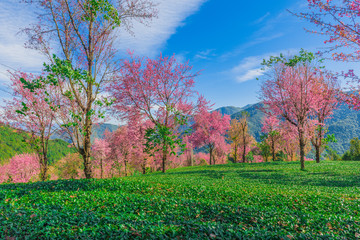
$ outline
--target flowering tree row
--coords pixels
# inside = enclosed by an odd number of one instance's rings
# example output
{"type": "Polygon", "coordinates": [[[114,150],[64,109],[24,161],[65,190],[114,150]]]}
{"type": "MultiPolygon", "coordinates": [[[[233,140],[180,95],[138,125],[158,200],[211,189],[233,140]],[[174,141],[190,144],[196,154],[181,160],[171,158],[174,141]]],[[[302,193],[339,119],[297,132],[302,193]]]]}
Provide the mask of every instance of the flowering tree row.
{"type": "Polygon", "coordinates": [[[275,144],[278,140],[276,128],[279,120],[287,122],[296,134],[299,146],[301,167],[304,171],[305,149],[308,141],[312,140],[314,146],[316,151],[317,162],[319,162],[321,149],[323,146],[325,120],[331,117],[333,110],[337,108],[339,99],[341,94],[336,80],[319,66],[315,56],[311,53],[302,50],[299,55],[288,58],[281,55],[280,57],[271,57],[269,61],[264,61],[264,65],[270,68],[268,76],[261,88],[263,101],[266,106],[262,109],[269,117],[265,123],[265,130],[269,135],[274,155],[275,144]]]}

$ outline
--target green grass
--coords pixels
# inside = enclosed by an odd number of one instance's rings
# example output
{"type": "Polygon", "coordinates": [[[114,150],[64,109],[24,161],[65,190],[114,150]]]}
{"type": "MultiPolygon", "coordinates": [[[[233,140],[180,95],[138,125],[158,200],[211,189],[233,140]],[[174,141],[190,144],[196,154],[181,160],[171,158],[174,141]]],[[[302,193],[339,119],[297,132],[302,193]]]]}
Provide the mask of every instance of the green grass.
{"type": "Polygon", "coordinates": [[[360,236],[360,162],[325,162],[320,164],[306,163],[307,171],[299,171],[299,163],[279,163],[237,164],[184,168],[169,171],[165,174],[157,173],[148,175],[116,179],[94,180],[53,181],[44,183],[16,184],[0,185],[0,239],[11,237],[34,239],[38,238],[57,239],[111,239],[116,238],[181,239],[355,239],[360,236]]]}

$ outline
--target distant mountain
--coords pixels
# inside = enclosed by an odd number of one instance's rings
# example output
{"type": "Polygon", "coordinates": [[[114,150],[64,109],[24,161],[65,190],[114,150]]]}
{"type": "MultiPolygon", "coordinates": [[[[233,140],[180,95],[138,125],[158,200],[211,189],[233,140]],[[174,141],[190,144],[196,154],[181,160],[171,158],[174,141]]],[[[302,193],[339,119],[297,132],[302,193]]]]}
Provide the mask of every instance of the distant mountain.
{"type": "Polygon", "coordinates": [[[351,110],[347,105],[343,104],[335,111],[332,118],[327,121],[328,131],[329,129],[329,134],[335,134],[335,138],[339,141],[335,143],[331,143],[331,147],[339,153],[342,154],[349,149],[350,145],[350,140],[355,137],[360,137],[360,111],[351,110]]]}
{"type": "Polygon", "coordinates": [[[104,123],[96,125],[93,128],[92,140],[96,138],[103,138],[106,130],[110,132],[112,132],[116,130],[119,126],[107,123],[104,123]]]}
{"type": "Polygon", "coordinates": [[[221,107],[215,110],[216,111],[220,112],[223,115],[231,115],[241,111],[243,109],[239,107],[229,106],[224,106],[226,107],[221,107]]]}
{"type": "MultiPolygon", "coordinates": [[[[93,126],[92,131],[91,141],[92,141],[96,138],[103,138],[104,136],[105,131],[107,130],[110,132],[112,132],[116,130],[119,126],[113,124],[105,123],[100,123],[102,124],[95,125],[93,126]]],[[[61,139],[65,141],[70,142],[66,134],[55,134],[50,138],[53,139],[61,139]]]]}

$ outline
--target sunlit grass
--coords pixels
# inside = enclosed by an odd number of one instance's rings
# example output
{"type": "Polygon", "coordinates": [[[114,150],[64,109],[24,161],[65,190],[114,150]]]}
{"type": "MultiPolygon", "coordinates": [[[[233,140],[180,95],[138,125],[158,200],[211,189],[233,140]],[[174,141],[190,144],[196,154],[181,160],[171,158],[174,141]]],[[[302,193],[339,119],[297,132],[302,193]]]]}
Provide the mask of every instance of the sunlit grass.
{"type": "Polygon", "coordinates": [[[248,238],[267,239],[289,239],[293,238],[308,239],[320,238],[325,239],[345,238],[354,239],[360,236],[360,162],[324,162],[320,164],[306,162],[307,171],[299,171],[299,162],[287,163],[234,164],[185,168],[170,170],[165,174],[160,173],[116,179],[96,180],[52,181],[44,183],[16,184],[0,185],[0,238],[10,237],[31,238],[55,238],[62,239],[71,238],[94,239],[119,238],[151,238],[155,239],[174,238],[187,239],[191,238],[234,239],[248,238]]]}

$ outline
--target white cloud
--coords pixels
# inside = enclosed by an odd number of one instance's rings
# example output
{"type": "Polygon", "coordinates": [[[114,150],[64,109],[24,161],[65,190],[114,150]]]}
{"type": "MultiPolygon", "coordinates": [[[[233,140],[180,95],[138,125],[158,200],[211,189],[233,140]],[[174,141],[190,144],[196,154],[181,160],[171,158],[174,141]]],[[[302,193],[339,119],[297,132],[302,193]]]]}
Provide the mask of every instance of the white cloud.
{"type": "Polygon", "coordinates": [[[18,2],[20,1],[12,0],[0,2],[0,58],[0,84],[3,85],[8,82],[9,77],[8,76],[7,70],[15,69],[19,69],[32,72],[41,70],[44,57],[36,51],[24,48],[25,36],[17,33],[29,24],[35,22],[35,17],[32,10],[26,5],[18,2]]]}
{"type": "Polygon", "coordinates": [[[252,69],[248,70],[242,75],[236,77],[236,80],[239,82],[244,82],[246,81],[255,79],[263,75],[265,71],[266,70],[264,70],[260,68],[255,68],[257,69],[252,69]]]}
{"type": "Polygon", "coordinates": [[[194,57],[195,58],[205,60],[210,60],[211,58],[216,56],[215,52],[214,54],[214,49],[206,49],[208,50],[198,52],[194,57]]]}
{"type": "MultiPolygon", "coordinates": [[[[42,70],[42,65],[45,59],[39,52],[24,48],[25,36],[17,33],[23,28],[37,21],[33,9],[29,8],[29,5],[22,4],[17,0],[4,0],[0,2],[0,70],[0,85],[7,83],[9,78],[7,72],[11,68],[24,70],[30,72],[36,72],[42,70]]],[[[136,54],[147,55],[153,56],[158,54],[161,48],[165,45],[167,40],[175,33],[177,28],[185,24],[185,19],[197,11],[206,0],[157,0],[158,4],[157,8],[158,12],[158,18],[153,19],[149,27],[137,22],[133,24],[133,35],[127,32],[123,28],[119,33],[119,39],[116,46],[122,53],[129,49],[134,50],[136,54]]]]}
{"type": "MultiPolygon", "coordinates": [[[[202,4],[208,0],[158,0],[158,18],[153,19],[149,27],[137,22],[136,21],[133,25],[134,36],[123,30],[120,31],[119,41],[117,42],[117,46],[121,52],[125,52],[128,49],[134,50],[136,54],[147,55],[154,56],[152,55],[157,55],[159,50],[164,47],[167,41],[172,35],[176,33],[177,28],[185,24],[185,19],[199,10],[202,4]]],[[[190,39],[184,39],[184,41],[188,41],[190,39]]]]}
{"type": "Polygon", "coordinates": [[[252,80],[263,75],[265,71],[261,69],[261,63],[265,56],[270,56],[268,55],[262,55],[260,56],[254,56],[248,57],[244,59],[236,66],[231,70],[231,72],[237,81],[238,82],[244,82],[250,80],[252,80]]]}
{"type": "Polygon", "coordinates": [[[267,70],[263,68],[261,64],[263,61],[263,59],[269,59],[270,56],[279,56],[281,52],[282,53],[287,56],[295,53],[298,51],[295,49],[287,49],[289,50],[284,50],[276,52],[267,53],[262,55],[256,56],[252,56],[244,58],[238,65],[232,68],[230,72],[237,82],[243,82],[256,79],[256,78],[260,77],[265,74],[267,70]]]}

